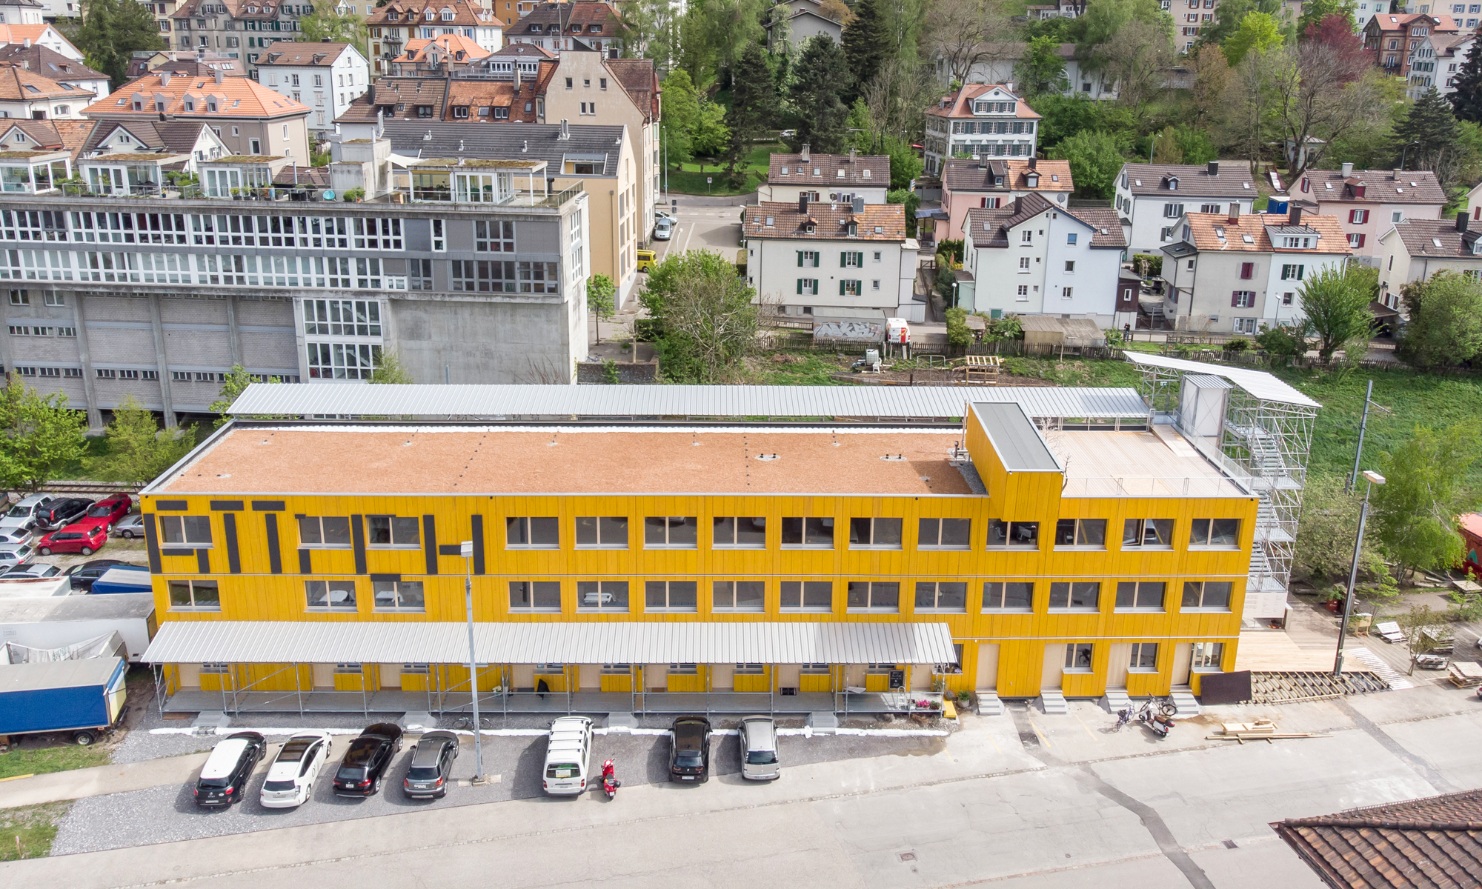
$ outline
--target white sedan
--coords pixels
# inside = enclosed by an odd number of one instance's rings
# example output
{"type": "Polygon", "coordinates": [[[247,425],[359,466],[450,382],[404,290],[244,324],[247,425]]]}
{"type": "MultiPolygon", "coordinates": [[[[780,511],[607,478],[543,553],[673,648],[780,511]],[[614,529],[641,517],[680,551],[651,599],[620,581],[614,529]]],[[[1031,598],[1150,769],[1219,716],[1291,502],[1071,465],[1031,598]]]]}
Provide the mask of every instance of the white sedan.
{"type": "Polygon", "coordinates": [[[655,225],[653,236],[655,240],[670,240],[673,234],[675,223],[672,217],[665,216],[658,219],[655,225]]]}
{"type": "Polygon", "coordinates": [[[289,737],[271,764],[261,791],[260,801],[264,808],[294,808],[306,802],[312,794],[313,786],[328,759],[332,745],[331,736],[325,732],[304,732],[289,737]]]}

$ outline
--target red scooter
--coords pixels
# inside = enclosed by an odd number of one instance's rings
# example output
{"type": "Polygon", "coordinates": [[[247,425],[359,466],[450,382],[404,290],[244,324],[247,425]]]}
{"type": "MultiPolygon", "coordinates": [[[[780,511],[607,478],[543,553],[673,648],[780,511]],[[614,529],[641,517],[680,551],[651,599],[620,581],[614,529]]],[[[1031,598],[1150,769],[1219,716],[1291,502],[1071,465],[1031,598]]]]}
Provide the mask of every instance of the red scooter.
{"type": "Polygon", "coordinates": [[[615,770],[614,761],[610,758],[603,763],[602,772],[602,788],[608,800],[615,798],[617,790],[621,785],[615,775],[615,770]]]}

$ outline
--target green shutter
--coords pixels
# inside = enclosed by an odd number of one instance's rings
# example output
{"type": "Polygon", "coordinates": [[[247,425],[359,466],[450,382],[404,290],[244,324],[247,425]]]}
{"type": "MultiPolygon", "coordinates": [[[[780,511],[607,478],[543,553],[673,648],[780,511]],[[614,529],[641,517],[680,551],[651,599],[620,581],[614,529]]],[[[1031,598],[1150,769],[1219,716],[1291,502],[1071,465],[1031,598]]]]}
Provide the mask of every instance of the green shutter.
{"type": "Polygon", "coordinates": [[[804,263],[804,255],[803,251],[796,251],[797,255],[797,267],[803,267],[804,263]]]}
{"type": "Polygon", "coordinates": [[[842,280],[840,280],[839,285],[839,293],[842,297],[846,293],[845,288],[845,282],[842,280]]]}
{"type": "Polygon", "coordinates": [[[803,279],[797,279],[796,286],[796,290],[797,294],[802,294],[803,290],[803,279]]]}
{"type": "Polygon", "coordinates": [[[861,268],[863,264],[863,252],[855,252],[855,266],[861,268]]]}

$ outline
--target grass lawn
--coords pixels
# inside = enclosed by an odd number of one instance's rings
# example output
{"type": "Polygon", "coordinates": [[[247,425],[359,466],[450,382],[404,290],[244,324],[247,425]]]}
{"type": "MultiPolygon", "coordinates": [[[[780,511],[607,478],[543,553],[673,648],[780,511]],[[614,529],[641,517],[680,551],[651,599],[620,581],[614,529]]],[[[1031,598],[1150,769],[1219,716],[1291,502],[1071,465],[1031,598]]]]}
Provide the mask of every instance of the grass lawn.
{"type": "Polygon", "coordinates": [[[769,169],[771,153],[788,151],[785,145],[777,142],[756,146],[748,154],[742,169],[744,180],[742,187],[733,187],[726,173],[726,164],[724,160],[708,162],[691,161],[684,164],[677,170],[671,169],[668,173],[669,190],[674,193],[700,195],[738,195],[754,192],[759,184],[765,181],[769,169]],[[708,187],[706,180],[707,176],[714,180],[708,187]]]}
{"type": "Polygon", "coordinates": [[[756,385],[816,385],[820,386],[849,385],[834,378],[833,375],[847,369],[847,361],[842,368],[834,353],[803,354],[776,352],[757,357],[748,370],[749,382],[756,385]]]}
{"type": "Polygon", "coordinates": [[[40,858],[48,855],[57,830],[56,824],[68,808],[69,803],[51,803],[42,805],[5,809],[0,809],[0,862],[18,860],[24,858],[40,858]]]}
{"type": "Polygon", "coordinates": [[[46,747],[19,747],[0,755],[0,779],[23,775],[49,773],[104,765],[110,760],[108,750],[101,745],[83,746],[68,744],[46,747]]]}

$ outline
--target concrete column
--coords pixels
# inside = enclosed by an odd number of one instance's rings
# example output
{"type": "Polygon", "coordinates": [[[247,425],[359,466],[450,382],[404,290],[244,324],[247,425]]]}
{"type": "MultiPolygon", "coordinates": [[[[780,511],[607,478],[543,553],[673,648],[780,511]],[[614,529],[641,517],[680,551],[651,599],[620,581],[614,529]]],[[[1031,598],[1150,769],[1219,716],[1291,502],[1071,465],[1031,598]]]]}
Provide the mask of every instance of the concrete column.
{"type": "Polygon", "coordinates": [[[237,314],[237,306],[238,298],[235,293],[230,293],[225,301],[229,338],[231,366],[245,365],[242,356],[243,352],[240,337],[240,332],[237,314]]]}
{"type": "Polygon", "coordinates": [[[73,322],[77,332],[76,336],[78,353],[82,371],[82,380],[85,397],[88,424],[90,429],[97,430],[103,427],[95,389],[95,373],[91,363],[89,342],[82,296],[80,292],[74,291],[69,294],[71,298],[73,322]]]}
{"type": "Polygon", "coordinates": [[[173,406],[172,380],[169,368],[162,322],[162,312],[159,294],[151,294],[147,297],[149,305],[153,337],[155,343],[157,364],[160,386],[164,424],[166,428],[173,428],[178,424],[173,406]]]}

